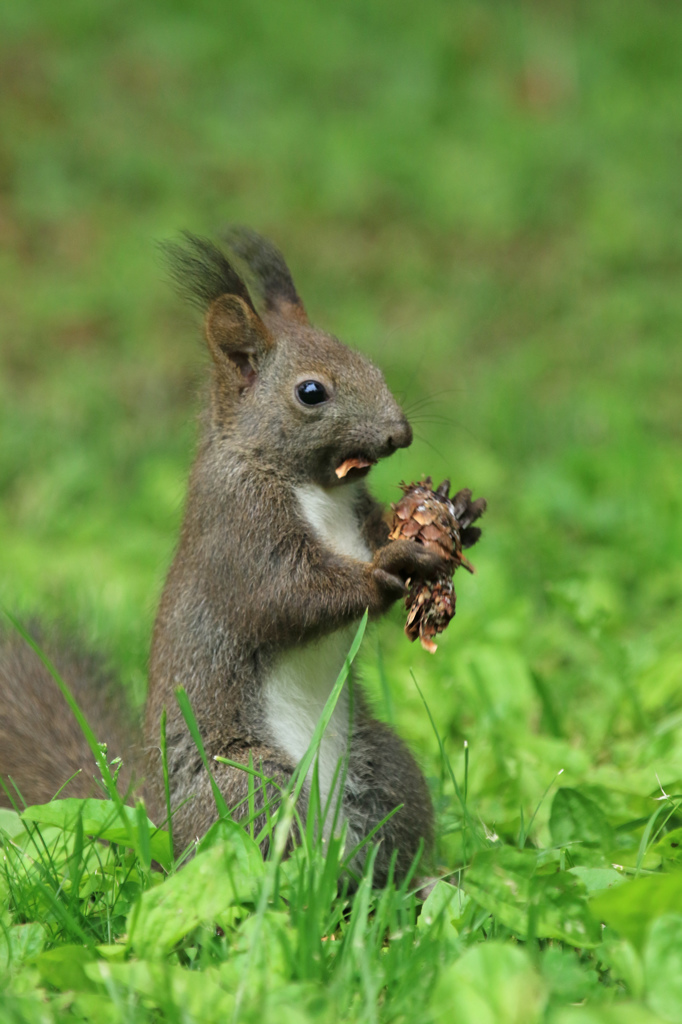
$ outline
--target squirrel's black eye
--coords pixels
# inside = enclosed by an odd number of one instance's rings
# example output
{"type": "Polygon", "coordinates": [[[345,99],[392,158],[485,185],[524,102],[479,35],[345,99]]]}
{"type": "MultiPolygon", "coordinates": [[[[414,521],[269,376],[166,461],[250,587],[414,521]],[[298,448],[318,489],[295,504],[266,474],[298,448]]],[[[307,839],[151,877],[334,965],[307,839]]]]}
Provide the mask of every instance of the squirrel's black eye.
{"type": "Polygon", "coordinates": [[[299,384],[296,389],[297,396],[304,405],[312,406],[324,402],[329,398],[326,389],[320,382],[313,380],[308,380],[299,384]]]}

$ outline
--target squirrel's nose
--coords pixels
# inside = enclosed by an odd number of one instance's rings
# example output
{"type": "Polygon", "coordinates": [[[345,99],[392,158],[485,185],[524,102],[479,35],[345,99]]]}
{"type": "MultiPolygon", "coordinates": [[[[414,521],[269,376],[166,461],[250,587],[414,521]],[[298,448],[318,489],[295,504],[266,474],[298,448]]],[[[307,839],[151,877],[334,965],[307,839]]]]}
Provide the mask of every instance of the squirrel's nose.
{"type": "Polygon", "coordinates": [[[388,439],[388,443],[392,451],[394,451],[399,448],[405,448],[411,445],[413,438],[412,429],[407,419],[403,418],[392,425],[388,439]]]}

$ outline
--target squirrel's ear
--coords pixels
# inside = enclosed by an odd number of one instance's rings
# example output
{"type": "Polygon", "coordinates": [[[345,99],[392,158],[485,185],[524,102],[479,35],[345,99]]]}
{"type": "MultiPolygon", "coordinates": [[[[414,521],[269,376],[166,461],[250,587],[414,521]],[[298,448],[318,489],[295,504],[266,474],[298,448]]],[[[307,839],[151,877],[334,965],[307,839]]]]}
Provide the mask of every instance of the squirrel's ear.
{"type": "Polygon", "coordinates": [[[266,310],[303,324],[308,324],[308,317],[283,256],[273,243],[256,232],[246,227],[235,226],[223,232],[223,237],[232,252],[246,267],[252,282],[261,296],[266,310]]]}
{"type": "Polygon", "coordinates": [[[215,364],[220,369],[239,370],[242,378],[242,388],[253,384],[257,376],[259,363],[273,344],[273,340],[260,318],[244,300],[236,295],[226,294],[215,299],[209,308],[205,320],[205,330],[207,342],[215,364]]]}

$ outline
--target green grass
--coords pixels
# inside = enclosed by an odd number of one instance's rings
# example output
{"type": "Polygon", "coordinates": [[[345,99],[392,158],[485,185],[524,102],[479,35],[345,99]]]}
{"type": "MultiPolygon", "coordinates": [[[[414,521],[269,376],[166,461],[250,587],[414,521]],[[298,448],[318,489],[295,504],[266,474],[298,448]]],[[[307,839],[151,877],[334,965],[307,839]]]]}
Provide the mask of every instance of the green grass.
{"type": "Polygon", "coordinates": [[[195,922],[189,868],[167,876],[145,865],[149,827],[136,817],[138,848],[95,845],[73,817],[0,821],[8,838],[0,882],[0,1013],[9,1021],[457,1021],[567,1024],[682,1020],[682,878],[676,830],[682,827],[682,468],[680,455],[682,207],[679,185],[682,12],[664,2],[367,4],[146,2],[130,5],[37,2],[3,8],[0,35],[0,495],[0,603],[23,619],[33,612],[84,634],[108,659],[136,703],[144,699],[146,656],[155,606],[179,526],[205,360],[194,321],[164,282],[154,243],[184,228],[205,233],[227,221],[249,222],[282,245],[313,320],[374,357],[415,419],[416,444],[372,471],[375,492],[394,501],[398,482],[427,472],[489,498],[474,578],[460,580],[458,614],[433,657],[407,643],[399,609],[366,637],[358,662],[379,709],[409,740],[430,778],[439,815],[437,862],[462,888],[438,887],[422,909],[408,889],[336,895],[335,864],[309,843],[292,861],[258,866],[248,841],[226,833],[200,853],[223,903],[195,922]],[[192,925],[170,945],[160,934],[165,889],[192,925]]]}

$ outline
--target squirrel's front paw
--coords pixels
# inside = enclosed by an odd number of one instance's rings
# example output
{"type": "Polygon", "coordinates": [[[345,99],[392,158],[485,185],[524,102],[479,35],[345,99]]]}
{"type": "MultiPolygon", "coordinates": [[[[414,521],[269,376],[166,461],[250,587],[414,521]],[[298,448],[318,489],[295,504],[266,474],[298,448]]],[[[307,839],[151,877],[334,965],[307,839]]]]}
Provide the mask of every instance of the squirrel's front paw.
{"type": "Polygon", "coordinates": [[[412,540],[404,539],[390,542],[377,550],[374,556],[373,563],[376,567],[392,575],[400,577],[404,581],[410,578],[431,579],[436,577],[446,566],[446,559],[439,554],[412,540]]]}
{"type": "Polygon", "coordinates": [[[375,566],[372,570],[372,580],[377,593],[377,599],[375,603],[375,607],[372,611],[380,613],[388,609],[398,599],[407,595],[409,589],[400,577],[381,568],[375,566]]]}
{"type": "Polygon", "coordinates": [[[433,579],[444,569],[446,562],[440,555],[411,540],[397,540],[387,544],[377,550],[372,561],[372,578],[380,593],[380,605],[386,607],[407,593],[406,580],[411,579],[433,579]]]}

